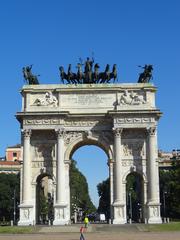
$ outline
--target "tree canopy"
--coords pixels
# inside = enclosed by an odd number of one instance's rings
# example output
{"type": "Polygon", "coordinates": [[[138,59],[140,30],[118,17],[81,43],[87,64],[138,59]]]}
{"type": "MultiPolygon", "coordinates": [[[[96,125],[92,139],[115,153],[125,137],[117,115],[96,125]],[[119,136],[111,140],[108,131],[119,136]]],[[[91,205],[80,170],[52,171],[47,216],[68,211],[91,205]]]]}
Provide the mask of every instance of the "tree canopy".
{"type": "Polygon", "coordinates": [[[106,217],[106,219],[109,219],[110,217],[110,181],[108,177],[107,179],[103,181],[97,185],[98,193],[98,194],[100,198],[99,200],[98,213],[104,213],[106,217]]]}
{"type": "Polygon", "coordinates": [[[160,170],[160,195],[162,206],[162,216],[164,217],[168,217],[176,219],[179,219],[180,217],[180,170],[180,161],[174,160],[172,169],[164,171],[165,170],[160,170]]]}
{"type": "Polygon", "coordinates": [[[18,175],[14,174],[9,174],[1,173],[0,176],[0,221],[13,219],[14,205],[14,196],[15,198],[16,215],[17,217],[18,212],[18,208],[17,206],[19,202],[20,188],[20,178],[18,173],[18,175]]]}
{"type": "Polygon", "coordinates": [[[76,166],[76,164],[77,164],[75,160],[72,160],[70,167],[70,183],[71,201],[71,211],[72,213],[74,209],[72,208],[81,208],[84,214],[88,214],[93,212],[96,211],[96,207],[93,204],[91,200],[89,195],[88,186],[85,176],[80,172],[76,166]]]}

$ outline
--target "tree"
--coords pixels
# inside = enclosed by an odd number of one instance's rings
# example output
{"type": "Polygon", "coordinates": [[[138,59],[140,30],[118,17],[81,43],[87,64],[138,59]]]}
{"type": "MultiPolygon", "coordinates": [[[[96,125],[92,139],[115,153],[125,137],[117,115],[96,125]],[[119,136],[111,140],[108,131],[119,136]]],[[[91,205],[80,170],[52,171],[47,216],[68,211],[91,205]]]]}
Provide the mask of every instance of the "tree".
{"type": "Polygon", "coordinates": [[[71,211],[72,213],[74,209],[72,208],[81,208],[85,215],[93,212],[97,210],[96,209],[91,200],[89,195],[88,186],[85,176],[80,172],[76,166],[77,162],[73,160],[71,161],[70,170],[70,183],[71,201],[71,211]]]}
{"type": "Polygon", "coordinates": [[[110,217],[110,181],[108,177],[107,179],[103,181],[97,185],[98,193],[99,197],[100,197],[98,209],[98,213],[104,213],[106,217],[106,219],[109,219],[110,217]]]}
{"type": "Polygon", "coordinates": [[[180,218],[180,201],[179,203],[180,195],[180,161],[176,160],[174,160],[172,168],[169,170],[163,171],[165,170],[160,170],[160,197],[162,205],[161,209],[163,218],[164,217],[168,217],[177,219],[180,218]]]}
{"type": "Polygon", "coordinates": [[[16,218],[18,215],[18,210],[17,206],[19,202],[20,190],[20,178],[18,173],[18,175],[14,174],[9,174],[1,173],[0,176],[0,219],[1,221],[5,220],[9,221],[9,220],[13,219],[14,205],[14,197],[15,197],[15,198],[16,218]],[[14,196],[14,189],[16,194],[16,196],[14,196]]]}

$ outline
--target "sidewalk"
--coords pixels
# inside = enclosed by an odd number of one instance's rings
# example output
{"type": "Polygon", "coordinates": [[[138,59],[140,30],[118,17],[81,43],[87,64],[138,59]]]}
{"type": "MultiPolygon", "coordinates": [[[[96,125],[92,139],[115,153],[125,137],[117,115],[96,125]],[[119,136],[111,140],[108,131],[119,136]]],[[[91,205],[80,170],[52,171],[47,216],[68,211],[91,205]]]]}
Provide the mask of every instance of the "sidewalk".
{"type": "MultiPolygon", "coordinates": [[[[179,240],[180,238],[180,232],[169,232],[157,233],[141,232],[137,232],[133,233],[133,232],[128,233],[126,232],[118,233],[102,232],[98,233],[94,233],[90,232],[92,233],[86,233],[84,234],[85,238],[85,240],[153,240],[170,240],[168,239],[179,240]]],[[[80,234],[78,233],[47,233],[41,234],[37,233],[39,234],[22,234],[0,235],[0,240],[50,240],[79,240],[80,234]]]]}

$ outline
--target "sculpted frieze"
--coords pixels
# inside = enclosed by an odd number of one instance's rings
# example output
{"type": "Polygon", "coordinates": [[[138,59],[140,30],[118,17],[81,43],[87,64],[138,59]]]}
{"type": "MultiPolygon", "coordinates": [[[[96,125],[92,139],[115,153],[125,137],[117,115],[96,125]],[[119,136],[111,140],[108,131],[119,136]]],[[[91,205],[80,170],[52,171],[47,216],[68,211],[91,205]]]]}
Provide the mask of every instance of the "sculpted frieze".
{"type": "Polygon", "coordinates": [[[51,91],[47,91],[49,92],[46,92],[44,96],[42,97],[37,98],[33,103],[32,106],[44,106],[57,107],[58,103],[58,102],[57,98],[53,95],[51,91]]]}
{"type": "Polygon", "coordinates": [[[131,117],[129,118],[115,118],[114,121],[115,124],[135,124],[150,123],[154,123],[155,121],[155,119],[150,117],[146,117],[142,118],[138,117],[134,118],[136,117],[131,117]]]}
{"type": "Polygon", "coordinates": [[[123,147],[123,155],[124,157],[128,157],[139,158],[144,156],[145,154],[144,146],[144,142],[142,141],[135,141],[133,142],[123,142],[122,149],[123,147]]]}
{"type": "Polygon", "coordinates": [[[32,164],[32,168],[37,168],[52,167],[56,167],[56,161],[45,161],[47,162],[43,161],[33,161],[32,164]]]}
{"type": "Polygon", "coordinates": [[[143,161],[135,159],[134,160],[132,159],[123,159],[122,162],[122,166],[125,167],[130,167],[131,166],[137,168],[135,167],[140,168],[141,166],[145,166],[146,165],[146,161],[142,160],[143,161]]]}
{"type": "Polygon", "coordinates": [[[53,157],[54,149],[54,145],[53,145],[49,143],[47,144],[36,144],[36,146],[34,148],[35,154],[35,158],[38,160],[48,159],[52,159],[53,157]]]}
{"type": "Polygon", "coordinates": [[[67,145],[74,141],[75,140],[83,136],[83,132],[67,132],[64,136],[64,141],[65,145],[67,145]]]}
{"type": "Polygon", "coordinates": [[[140,105],[145,104],[147,103],[144,96],[139,93],[137,93],[133,91],[124,90],[124,91],[121,95],[119,100],[118,98],[118,105],[140,105]]]}
{"type": "Polygon", "coordinates": [[[63,122],[63,119],[53,118],[43,118],[41,119],[36,118],[32,119],[26,119],[23,121],[24,125],[56,125],[60,124],[59,125],[63,124],[64,120],[63,122]]]}
{"type": "Polygon", "coordinates": [[[67,120],[64,122],[64,126],[67,127],[93,127],[97,125],[101,125],[102,127],[102,125],[107,126],[105,125],[110,125],[113,123],[108,119],[103,119],[99,120],[90,120],[92,121],[88,120],[83,121],[81,120],[67,120]]]}

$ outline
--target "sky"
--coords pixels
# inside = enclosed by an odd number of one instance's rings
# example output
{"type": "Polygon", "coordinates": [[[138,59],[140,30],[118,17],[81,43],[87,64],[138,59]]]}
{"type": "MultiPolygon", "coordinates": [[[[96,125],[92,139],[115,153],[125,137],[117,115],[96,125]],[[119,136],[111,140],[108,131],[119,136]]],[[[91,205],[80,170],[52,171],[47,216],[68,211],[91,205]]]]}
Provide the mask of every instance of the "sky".
{"type": "MultiPolygon", "coordinates": [[[[0,0],[0,84],[1,88],[0,101],[0,156],[4,156],[6,147],[20,142],[20,127],[18,122],[15,117],[16,112],[21,111],[21,99],[20,90],[24,83],[22,72],[22,67],[33,64],[33,74],[40,74],[39,81],[43,84],[56,84],[60,83],[58,67],[62,64],[66,70],[69,63],[75,68],[80,56],[83,59],[93,54],[96,62],[98,62],[102,71],[107,63],[111,65],[117,63],[118,73],[118,79],[119,83],[136,83],[141,70],[137,65],[152,64],[154,68],[152,81],[158,89],[156,96],[156,106],[164,113],[159,122],[158,131],[158,141],[159,149],[165,151],[169,151],[180,148],[180,116],[179,112],[180,78],[180,1],[176,0],[96,0],[87,1],[81,0],[7,0],[0,0]]],[[[94,147],[94,158],[104,158],[102,164],[106,164],[106,158],[103,151],[94,147]]],[[[74,154],[83,159],[88,152],[88,147],[84,147],[83,151],[80,149],[74,154]]],[[[88,171],[91,161],[83,167],[88,171]]],[[[92,163],[92,169],[96,167],[92,163]]],[[[104,175],[107,175],[107,168],[104,175]]]]}

